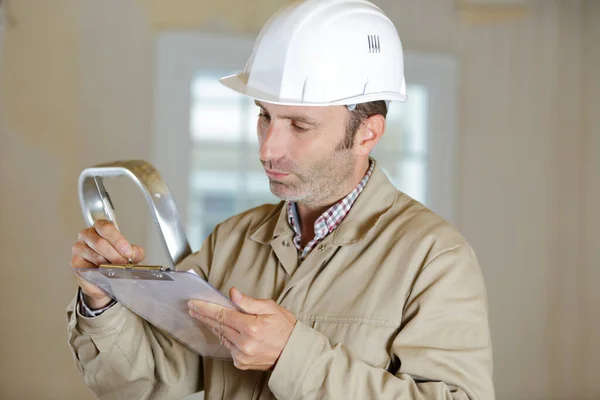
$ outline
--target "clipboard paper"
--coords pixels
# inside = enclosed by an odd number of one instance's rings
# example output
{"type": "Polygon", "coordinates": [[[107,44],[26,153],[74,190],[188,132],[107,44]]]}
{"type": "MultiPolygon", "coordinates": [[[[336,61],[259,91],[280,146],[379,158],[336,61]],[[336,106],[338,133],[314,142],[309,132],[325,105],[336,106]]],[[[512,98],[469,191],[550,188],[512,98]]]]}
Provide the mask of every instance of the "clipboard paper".
{"type": "Polygon", "coordinates": [[[187,271],[163,271],[157,268],[147,269],[140,266],[130,268],[102,266],[101,268],[85,269],[74,269],[74,273],[89,282],[99,287],[111,297],[145,320],[171,336],[196,353],[204,357],[227,360],[232,359],[231,355],[209,328],[189,315],[188,300],[200,300],[216,304],[243,312],[228,298],[191,270],[187,271]]]}

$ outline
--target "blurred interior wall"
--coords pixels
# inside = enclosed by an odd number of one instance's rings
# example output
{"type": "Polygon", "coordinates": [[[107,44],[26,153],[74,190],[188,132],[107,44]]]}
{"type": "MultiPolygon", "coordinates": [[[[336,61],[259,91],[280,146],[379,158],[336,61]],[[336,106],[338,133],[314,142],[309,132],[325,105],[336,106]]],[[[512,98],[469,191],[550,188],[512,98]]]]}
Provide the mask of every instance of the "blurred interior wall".
{"type": "Polygon", "coordinates": [[[74,183],[79,169],[77,139],[83,133],[78,130],[79,84],[78,48],[80,15],[78,0],[43,1],[26,0],[10,2],[10,18],[6,18],[1,70],[0,173],[0,399],[19,399],[82,398],[85,389],[78,378],[66,346],[64,306],[74,291],[73,281],[67,268],[72,244],[81,225],[74,183]]]}
{"type": "MultiPolygon", "coordinates": [[[[0,286],[0,399],[93,399],[77,372],[66,343],[65,309],[76,290],[68,265],[77,233],[84,227],[77,196],[77,176],[83,168],[102,162],[123,158],[149,158],[152,117],[152,37],[140,8],[131,1],[95,2],[97,18],[88,14],[90,5],[78,0],[41,1],[35,0],[9,1],[11,20],[6,27],[2,71],[1,101],[3,106],[0,141],[0,252],[3,273],[0,286]]],[[[145,237],[145,216],[135,202],[126,197],[121,202],[119,215],[130,229],[126,232],[140,244],[145,237]]]]}
{"type": "Polygon", "coordinates": [[[600,2],[593,0],[585,0],[583,16],[583,52],[584,56],[583,71],[583,149],[583,196],[581,220],[582,224],[582,239],[584,251],[579,291],[586,296],[581,312],[586,324],[583,328],[584,335],[578,347],[583,354],[583,363],[585,370],[585,392],[591,396],[600,397],[600,322],[600,259],[597,252],[600,235],[600,49],[600,2]]]}
{"type": "MultiPolygon", "coordinates": [[[[600,268],[594,253],[600,222],[600,101],[599,3],[594,0],[535,0],[530,12],[490,23],[486,18],[466,20],[452,0],[375,0],[395,21],[407,50],[452,53],[460,61],[459,192],[459,225],[478,253],[487,281],[495,355],[497,399],[583,399],[600,397],[600,342],[599,294],[600,268]]],[[[125,158],[152,158],[154,36],[167,28],[256,34],[269,15],[286,1],[270,0],[255,1],[249,10],[243,0],[214,2],[190,0],[63,0],[52,2],[21,0],[10,2],[15,24],[7,27],[2,62],[1,97],[4,111],[0,124],[0,253],[4,275],[0,282],[0,398],[90,398],[73,365],[65,341],[64,309],[75,290],[68,268],[70,248],[83,224],[77,201],[76,178],[82,168],[104,161],[125,158]]],[[[120,204],[129,214],[120,216],[133,242],[144,243],[146,227],[143,216],[133,197],[120,204]]]]}

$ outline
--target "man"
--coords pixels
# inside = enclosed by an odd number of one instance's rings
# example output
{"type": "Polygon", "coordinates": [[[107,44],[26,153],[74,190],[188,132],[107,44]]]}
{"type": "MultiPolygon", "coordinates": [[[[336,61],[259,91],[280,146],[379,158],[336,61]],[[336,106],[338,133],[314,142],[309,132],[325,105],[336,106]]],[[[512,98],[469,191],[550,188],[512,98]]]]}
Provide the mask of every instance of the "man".
{"type": "MultiPolygon", "coordinates": [[[[492,366],[485,288],[477,258],[463,237],[443,219],[395,189],[369,154],[384,133],[388,101],[405,99],[402,48],[394,26],[377,7],[363,0],[310,0],[291,3],[275,15],[264,27],[244,72],[221,80],[226,86],[254,98],[261,111],[257,126],[262,161],[273,193],[283,201],[276,205],[264,205],[228,219],[216,227],[199,252],[187,258],[178,269],[194,269],[248,313],[246,314],[199,301],[189,301],[190,315],[210,327],[230,351],[234,361],[201,358],[88,283],[79,280],[81,290],[68,309],[70,345],[86,384],[102,399],[176,399],[204,388],[207,398],[258,399],[334,398],[345,399],[493,399],[492,366]]],[[[140,262],[145,256],[142,248],[131,245],[108,221],[99,221],[81,232],[73,249],[72,268],[90,268],[102,263],[140,262]]]]}

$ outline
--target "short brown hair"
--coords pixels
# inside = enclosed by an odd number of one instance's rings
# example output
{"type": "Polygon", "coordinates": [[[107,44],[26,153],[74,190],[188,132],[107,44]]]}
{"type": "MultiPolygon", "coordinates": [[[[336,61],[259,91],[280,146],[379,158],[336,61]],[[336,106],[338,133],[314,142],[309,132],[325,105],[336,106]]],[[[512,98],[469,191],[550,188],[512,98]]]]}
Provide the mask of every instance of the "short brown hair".
{"type": "Polygon", "coordinates": [[[346,136],[338,146],[337,150],[343,150],[352,148],[354,143],[354,138],[357,132],[364,120],[374,115],[381,114],[385,119],[388,110],[386,102],[382,100],[357,104],[355,109],[349,112],[346,125],[346,136]]]}

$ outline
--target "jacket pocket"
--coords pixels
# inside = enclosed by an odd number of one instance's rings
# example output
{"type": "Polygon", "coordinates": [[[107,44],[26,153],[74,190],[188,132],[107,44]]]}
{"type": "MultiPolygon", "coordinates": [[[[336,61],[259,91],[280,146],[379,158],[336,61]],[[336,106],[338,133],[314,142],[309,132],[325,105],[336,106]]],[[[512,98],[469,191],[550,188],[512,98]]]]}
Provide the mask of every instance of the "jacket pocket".
{"type": "Polygon", "coordinates": [[[385,368],[388,364],[390,360],[389,350],[396,334],[398,330],[394,322],[388,321],[376,321],[367,318],[351,317],[325,317],[313,316],[311,323],[314,329],[328,337],[331,346],[342,345],[347,349],[352,356],[374,367],[385,368]]]}

